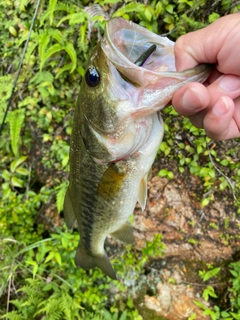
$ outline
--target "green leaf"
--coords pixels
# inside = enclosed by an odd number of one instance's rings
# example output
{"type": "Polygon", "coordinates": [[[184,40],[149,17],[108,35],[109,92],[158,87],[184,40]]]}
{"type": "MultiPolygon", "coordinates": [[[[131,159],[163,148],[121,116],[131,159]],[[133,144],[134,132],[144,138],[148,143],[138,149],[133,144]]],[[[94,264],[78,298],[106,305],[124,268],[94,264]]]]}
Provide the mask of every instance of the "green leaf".
{"type": "Polygon", "coordinates": [[[20,188],[24,186],[24,181],[20,179],[15,176],[14,175],[11,179],[11,182],[12,186],[16,187],[20,187],[20,188]]]}
{"type": "Polygon", "coordinates": [[[204,198],[201,202],[201,204],[203,207],[209,204],[210,200],[209,198],[204,198]]]}
{"type": "Polygon", "coordinates": [[[230,314],[228,312],[224,311],[222,311],[221,314],[222,317],[225,318],[230,316],[230,314]]]}
{"type": "Polygon", "coordinates": [[[145,15],[148,21],[151,21],[152,17],[152,13],[150,7],[147,7],[145,11],[144,12],[145,15]]]}
{"type": "Polygon", "coordinates": [[[36,275],[38,270],[38,265],[36,261],[30,260],[26,260],[26,263],[32,265],[33,267],[33,277],[34,279],[36,275]]]}
{"type": "Polygon", "coordinates": [[[236,277],[240,276],[235,270],[229,270],[234,277],[236,277]]]}
{"type": "Polygon", "coordinates": [[[103,316],[104,314],[104,320],[112,320],[112,316],[110,312],[108,310],[104,309],[103,316]]]}
{"type": "Polygon", "coordinates": [[[215,268],[210,270],[205,273],[203,277],[203,281],[206,281],[215,276],[220,272],[221,268],[222,267],[217,267],[219,268],[215,268]]]}
{"type": "Polygon", "coordinates": [[[56,251],[55,256],[55,258],[57,262],[60,266],[62,265],[62,261],[61,256],[58,251],[57,253],[56,251]]]}
{"type": "Polygon", "coordinates": [[[195,300],[194,299],[194,304],[201,308],[203,310],[205,310],[206,307],[205,306],[202,302],[195,300]]]}
{"type": "Polygon", "coordinates": [[[127,320],[127,310],[125,310],[121,315],[119,319],[120,320],[127,320]]]}
{"type": "Polygon", "coordinates": [[[224,166],[228,166],[229,162],[227,159],[225,159],[221,161],[220,164],[224,166]]]}
{"type": "Polygon", "coordinates": [[[169,171],[167,175],[168,179],[173,179],[174,177],[174,176],[173,172],[169,171]]]}
{"type": "Polygon", "coordinates": [[[21,156],[21,157],[11,162],[10,167],[11,172],[14,173],[16,171],[17,167],[18,167],[29,157],[27,156],[21,156]]]}
{"type": "Polygon", "coordinates": [[[197,152],[198,154],[202,153],[203,149],[203,147],[199,145],[197,147],[197,152]]]}
{"type": "Polygon", "coordinates": [[[166,177],[168,174],[168,170],[164,169],[163,169],[158,172],[158,176],[162,177],[166,177]]]}
{"type": "Polygon", "coordinates": [[[212,13],[208,16],[208,19],[209,23],[213,23],[215,20],[219,19],[220,15],[217,13],[214,12],[212,13]]]}
{"type": "Polygon", "coordinates": [[[155,13],[158,17],[161,13],[162,11],[162,3],[159,1],[158,1],[155,7],[155,13]]]}
{"type": "Polygon", "coordinates": [[[4,169],[1,176],[3,177],[1,178],[3,178],[7,181],[9,181],[11,177],[11,175],[9,171],[5,169],[4,169]]]}
{"type": "Polygon", "coordinates": [[[213,287],[212,286],[208,286],[204,291],[203,293],[203,297],[207,302],[209,298],[210,297],[217,298],[217,296],[215,292],[213,287]]]}
{"type": "Polygon", "coordinates": [[[46,263],[54,259],[55,257],[56,252],[51,251],[48,255],[45,260],[45,264],[46,263]]]}
{"type": "Polygon", "coordinates": [[[166,11],[170,13],[171,14],[172,14],[174,9],[174,5],[173,5],[170,4],[166,6],[166,11]]]}
{"type": "Polygon", "coordinates": [[[15,211],[12,211],[12,218],[14,222],[19,222],[19,220],[18,216],[15,211]]]}
{"type": "Polygon", "coordinates": [[[30,173],[27,169],[20,167],[16,169],[16,172],[21,175],[26,175],[27,177],[30,173]]]}

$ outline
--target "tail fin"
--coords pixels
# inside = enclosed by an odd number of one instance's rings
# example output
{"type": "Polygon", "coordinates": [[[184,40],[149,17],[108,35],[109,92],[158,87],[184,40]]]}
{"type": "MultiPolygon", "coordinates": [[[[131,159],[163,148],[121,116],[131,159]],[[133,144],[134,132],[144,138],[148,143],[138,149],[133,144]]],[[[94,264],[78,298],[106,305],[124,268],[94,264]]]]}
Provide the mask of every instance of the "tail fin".
{"type": "Polygon", "coordinates": [[[91,269],[97,267],[101,269],[106,275],[115,280],[117,279],[115,271],[114,271],[110,262],[106,254],[93,256],[88,254],[84,249],[79,246],[78,245],[77,252],[75,258],[75,263],[77,266],[82,268],[86,270],[91,269]]]}

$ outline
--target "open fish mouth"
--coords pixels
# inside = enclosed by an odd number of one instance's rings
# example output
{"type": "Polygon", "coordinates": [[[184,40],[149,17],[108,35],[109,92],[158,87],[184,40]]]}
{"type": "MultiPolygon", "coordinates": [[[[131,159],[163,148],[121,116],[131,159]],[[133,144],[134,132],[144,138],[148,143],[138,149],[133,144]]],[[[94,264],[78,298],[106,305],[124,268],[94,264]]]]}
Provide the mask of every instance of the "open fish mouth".
{"type": "Polygon", "coordinates": [[[105,36],[101,44],[102,49],[109,60],[117,69],[120,72],[131,81],[140,85],[146,85],[150,83],[154,83],[158,80],[159,76],[170,77],[183,81],[187,78],[192,77],[191,82],[195,81],[202,82],[206,79],[210,72],[209,70],[212,69],[209,65],[201,65],[183,72],[177,72],[175,67],[174,42],[170,40],[166,37],[162,37],[130,21],[120,18],[113,18],[106,23],[105,30],[105,36]],[[147,58],[142,64],[137,62],[139,58],[145,55],[146,54],[147,58]],[[151,51],[148,57],[147,54],[149,49],[151,51]],[[143,72],[138,72],[140,67],[143,72]]]}
{"type": "Polygon", "coordinates": [[[176,71],[175,66],[175,62],[173,48],[174,43],[167,38],[160,37],[157,35],[138,25],[120,18],[113,18],[106,23],[105,32],[105,40],[102,44],[102,48],[108,58],[116,67],[118,69],[122,67],[129,68],[133,68],[140,65],[136,64],[136,61],[150,48],[155,48],[148,60],[143,66],[146,69],[154,71],[161,66],[164,71],[176,71]]]}

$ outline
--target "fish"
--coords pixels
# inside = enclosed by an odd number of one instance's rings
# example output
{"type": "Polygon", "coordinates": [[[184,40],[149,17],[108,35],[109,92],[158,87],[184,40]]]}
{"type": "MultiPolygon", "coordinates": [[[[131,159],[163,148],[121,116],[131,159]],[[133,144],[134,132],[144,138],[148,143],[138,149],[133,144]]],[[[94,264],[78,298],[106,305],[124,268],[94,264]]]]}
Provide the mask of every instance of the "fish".
{"type": "Polygon", "coordinates": [[[166,37],[162,37],[132,22],[119,17],[110,19],[106,23],[103,37],[93,50],[87,63],[85,74],[80,85],[80,90],[74,114],[70,146],[70,167],[69,184],[64,201],[64,215],[68,228],[72,228],[77,220],[80,236],[80,240],[76,252],[75,265],[86,270],[98,267],[106,275],[112,279],[118,279],[104,248],[105,240],[109,235],[126,244],[134,244],[133,229],[128,220],[138,201],[143,211],[145,209],[147,197],[147,185],[153,163],[164,134],[164,124],[159,111],[170,102],[174,93],[181,87],[190,82],[205,82],[212,70],[212,65],[200,65],[182,72],[177,72],[175,66],[174,43],[166,37]]]}

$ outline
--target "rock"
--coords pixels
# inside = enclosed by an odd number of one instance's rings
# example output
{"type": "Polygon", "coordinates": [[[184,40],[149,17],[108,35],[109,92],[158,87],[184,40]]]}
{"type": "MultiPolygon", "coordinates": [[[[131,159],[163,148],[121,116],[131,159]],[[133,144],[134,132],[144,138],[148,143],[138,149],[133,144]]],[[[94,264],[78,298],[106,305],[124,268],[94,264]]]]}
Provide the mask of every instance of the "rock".
{"type": "MultiPolygon", "coordinates": [[[[156,234],[162,234],[166,248],[164,258],[155,256],[148,266],[148,270],[155,269],[160,279],[155,286],[155,292],[151,294],[145,291],[143,302],[139,310],[144,320],[155,319],[180,320],[188,319],[191,315],[196,314],[195,319],[209,319],[208,317],[204,317],[201,310],[194,302],[196,300],[200,301],[210,308],[211,302],[206,303],[201,297],[206,286],[199,277],[199,270],[206,269],[209,262],[214,266],[218,266],[225,261],[232,261],[234,256],[239,250],[240,245],[239,232],[240,220],[236,216],[236,209],[233,205],[233,201],[222,201],[221,195],[204,208],[200,204],[202,183],[197,177],[190,176],[182,176],[170,181],[155,175],[149,183],[149,195],[146,209],[143,213],[138,205],[135,209],[134,219],[134,231],[136,242],[135,249],[140,250],[145,246],[145,242],[153,239],[156,234]],[[151,318],[146,310],[152,311],[151,318]]],[[[226,291],[227,283],[226,278],[221,289],[226,291]]]]}

